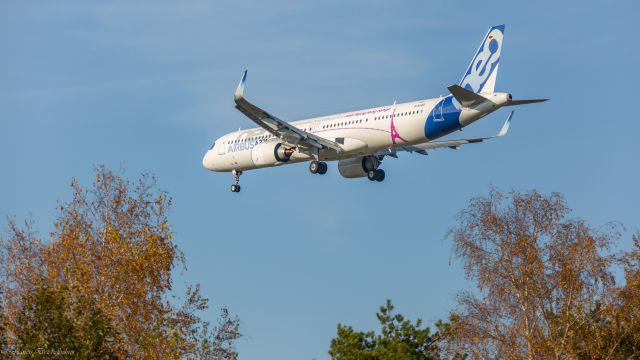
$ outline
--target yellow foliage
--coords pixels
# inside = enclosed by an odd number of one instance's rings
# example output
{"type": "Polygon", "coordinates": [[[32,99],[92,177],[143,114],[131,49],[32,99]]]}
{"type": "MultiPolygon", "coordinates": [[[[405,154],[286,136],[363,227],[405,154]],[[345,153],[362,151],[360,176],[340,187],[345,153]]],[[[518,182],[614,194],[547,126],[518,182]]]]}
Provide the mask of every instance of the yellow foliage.
{"type": "MultiPolygon", "coordinates": [[[[31,229],[31,224],[27,223],[24,230],[11,221],[8,241],[3,241],[2,276],[0,288],[3,294],[9,333],[11,333],[22,293],[36,289],[40,283],[61,284],[75,293],[91,297],[110,320],[113,327],[119,331],[116,352],[119,357],[178,358],[193,355],[202,340],[211,338],[211,332],[197,334],[206,323],[196,316],[184,316],[184,311],[191,311],[194,306],[200,306],[200,310],[206,309],[206,299],[201,297],[196,286],[194,293],[187,293],[184,308],[177,308],[165,299],[171,290],[171,270],[184,264],[183,255],[172,241],[173,235],[166,213],[171,208],[171,198],[163,191],[154,191],[154,178],[145,175],[134,185],[103,167],[98,167],[92,188],[85,189],[74,179],[71,184],[73,195],[70,201],[60,206],[50,242],[42,243],[31,229]]],[[[226,328],[235,334],[219,344],[225,358],[236,358],[229,344],[237,337],[237,321],[226,316],[226,328]]]]}

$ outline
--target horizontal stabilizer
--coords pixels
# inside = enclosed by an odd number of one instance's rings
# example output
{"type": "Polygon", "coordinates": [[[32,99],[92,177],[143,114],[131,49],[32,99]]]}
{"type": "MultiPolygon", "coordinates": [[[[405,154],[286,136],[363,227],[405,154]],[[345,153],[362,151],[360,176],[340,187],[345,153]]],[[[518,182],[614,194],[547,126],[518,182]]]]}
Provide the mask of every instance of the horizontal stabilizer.
{"type": "Polygon", "coordinates": [[[458,101],[463,107],[471,107],[478,104],[488,100],[488,99],[472,91],[466,89],[458,85],[452,85],[447,88],[451,93],[458,101]]]}
{"type": "Polygon", "coordinates": [[[534,103],[544,102],[550,99],[530,99],[528,100],[511,100],[507,102],[504,106],[511,106],[527,104],[534,103]]]}

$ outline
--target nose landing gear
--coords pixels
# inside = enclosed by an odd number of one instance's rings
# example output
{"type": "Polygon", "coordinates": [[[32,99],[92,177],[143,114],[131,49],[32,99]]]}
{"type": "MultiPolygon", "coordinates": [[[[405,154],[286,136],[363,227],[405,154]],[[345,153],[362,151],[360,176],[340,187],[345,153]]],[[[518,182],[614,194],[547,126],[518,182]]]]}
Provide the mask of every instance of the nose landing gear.
{"type": "Polygon", "coordinates": [[[233,170],[232,173],[234,177],[234,184],[232,184],[230,188],[231,192],[240,192],[241,188],[240,184],[239,186],[240,175],[242,175],[242,171],[240,170],[233,170]]]}

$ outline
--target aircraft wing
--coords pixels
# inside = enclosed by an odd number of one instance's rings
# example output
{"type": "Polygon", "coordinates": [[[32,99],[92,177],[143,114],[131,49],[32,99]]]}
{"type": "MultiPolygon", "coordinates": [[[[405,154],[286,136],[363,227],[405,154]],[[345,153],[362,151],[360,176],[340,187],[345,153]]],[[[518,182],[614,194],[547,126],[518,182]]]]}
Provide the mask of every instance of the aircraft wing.
{"type": "Polygon", "coordinates": [[[235,92],[234,97],[236,108],[250,119],[263,128],[284,141],[293,145],[297,145],[301,144],[310,147],[317,148],[318,150],[328,148],[341,153],[342,149],[338,143],[323,138],[296,127],[282,120],[249,102],[244,97],[244,86],[248,72],[245,70],[241,80],[235,92]]]}
{"type": "Polygon", "coordinates": [[[378,155],[385,155],[394,156],[395,154],[392,150],[400,151],[415,152],[423,155],[427,155],[426,150],[441,148],[445,148],[458,149],[462,145],[482,142],[491,139],[503,136],[507,134],[510,124],[514,112],[512,110],[507,119],[500,130],[496,135],[487,137],[482,137],[463,139],[454,140],[432,141],[420,144],[393,149],[388,152],[383,152],[378,155]]]}

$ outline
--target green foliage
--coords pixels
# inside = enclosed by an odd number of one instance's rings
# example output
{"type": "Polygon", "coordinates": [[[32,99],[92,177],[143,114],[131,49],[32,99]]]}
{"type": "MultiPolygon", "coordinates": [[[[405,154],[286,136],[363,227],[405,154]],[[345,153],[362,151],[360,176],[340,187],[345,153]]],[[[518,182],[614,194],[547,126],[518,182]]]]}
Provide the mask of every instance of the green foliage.
{"type": "Polygon", "coordinates": [[[23,307],[17,317],[16,348],[17,353],[33,358],[105,359],[117,358],[111,350],[114,332],[103,312],[98,308],[93,300],[87,297],[80,296],[79,301],[71,302],[67,301],[67,297],[72,293],[66,288],[44,286],[34,292],[25,294],[23,307]]]}
{"type": "Polygon", "coordinates": [[[378,320],[381,326],[381,333],[377,335],[374,331],[362,332],[356,331],[350,326],[338,324],[337,337],[332,340],[329,352],[332,359],[339,360],[379,360],[392,359],[401,360],[405,359],[418,360],[439,358],[439,349],[436,343],[450,332],[448,325],[441,322],[436,323],[438,331],[431,336],[429,327],[423,327],[422,320],[418,319],[413,323],[400,314],[394,314],[391,300],[387,300],[386,305],[381,307],[377,315],[378,320]]]}

